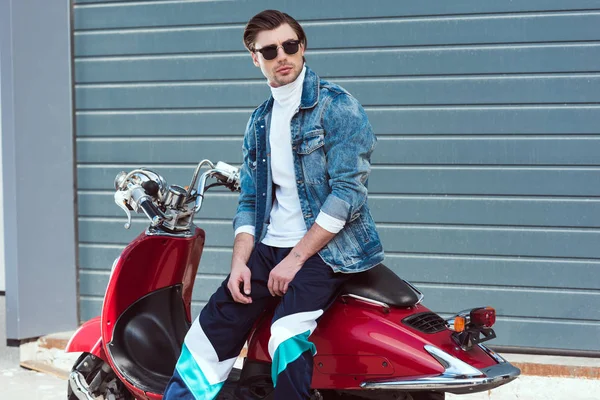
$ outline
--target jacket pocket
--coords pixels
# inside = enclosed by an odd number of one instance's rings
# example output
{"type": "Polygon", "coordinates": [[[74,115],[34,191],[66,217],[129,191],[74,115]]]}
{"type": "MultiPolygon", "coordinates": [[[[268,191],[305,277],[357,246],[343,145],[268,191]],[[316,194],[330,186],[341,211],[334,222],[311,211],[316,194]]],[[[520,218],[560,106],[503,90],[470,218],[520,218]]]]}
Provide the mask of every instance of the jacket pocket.
{"type": "Polygon", "coordinates": [[[306,183],[315,185],[322,184],[327,181],[327,174],[326,155],[324,149],[324,130],[319,130],[317,131],[309,132],[298,145],[297,152],[301,163],[305,181],[306,183]]]}
{"type": "Polygon", "coordinates": [[[300,144],[297,153],[303,155],[307,155],[324,146],[324,133],[321,129],[320,131],[316,131],[308,133],[300,144]]]}

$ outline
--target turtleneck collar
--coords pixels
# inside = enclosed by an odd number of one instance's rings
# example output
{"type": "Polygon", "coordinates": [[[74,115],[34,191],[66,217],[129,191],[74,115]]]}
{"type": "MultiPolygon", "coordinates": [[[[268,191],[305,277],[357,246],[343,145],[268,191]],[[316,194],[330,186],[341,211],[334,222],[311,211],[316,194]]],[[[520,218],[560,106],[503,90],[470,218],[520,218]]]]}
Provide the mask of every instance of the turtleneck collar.
{"type": "Polygon", "coordinates": [[[275,88],[270,86],[272,95],[275,101],[282,105],[289,103],[287,102],[299,101],[301,97],[302,93],[303,83],[306,72],[306,66],[304,65],[301,72],[297,78],[292,82],[286,85],[275,88]]]}

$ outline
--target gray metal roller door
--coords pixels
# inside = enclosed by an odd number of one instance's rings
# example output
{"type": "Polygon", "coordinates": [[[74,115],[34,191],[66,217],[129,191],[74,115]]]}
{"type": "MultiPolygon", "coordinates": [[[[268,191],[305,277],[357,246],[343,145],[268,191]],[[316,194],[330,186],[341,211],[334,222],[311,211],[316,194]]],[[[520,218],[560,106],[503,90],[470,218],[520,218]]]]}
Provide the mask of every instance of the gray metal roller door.
{"type": "MultiPolygon", "coordinates": [[[[112,179],[118,171],[141,165],[157,168],[172,183],[187,184],[196,161],[208,157],[233,163],[241,162],[241,135],[250,112],[269,94],[263,78],[242,48],[241,33],[248,18],[263,8],[279,8],[302,20],[309,39],[308,63],[317,73],[347,88],[362,102],[379,137],[370,184],[370,203],[387,251],[386,264],[425,291],[427,305],[444,315],[475,305],[494,305],[500,314],[495,344],[574,350],[600,350],[600,228],[600,148],[599,1],[530,0],[526,2],[469,0],[457,3],[438,0],[416,2],[380,1],[197,1],[98,2],[81,0],[74,2],[80,262],[81,320],[97,315],[113,258],[146,224],[139,218],[129,232],[122,229],[123,217],[112,202],[112,179]]],[[[232,236],[231,221],[237,196],[216,191],[207,201],[197,223],[207,231],[207,248],[202,261],[194,299],[197,312],[228,271],[232,236]]]]}

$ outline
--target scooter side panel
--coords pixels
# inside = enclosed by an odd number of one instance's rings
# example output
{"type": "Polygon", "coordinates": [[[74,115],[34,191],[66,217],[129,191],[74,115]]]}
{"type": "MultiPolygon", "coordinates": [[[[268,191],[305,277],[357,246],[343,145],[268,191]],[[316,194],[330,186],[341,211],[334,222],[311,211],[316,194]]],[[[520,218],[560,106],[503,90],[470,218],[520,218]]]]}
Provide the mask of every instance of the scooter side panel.
{"type": "MultiPolygon", "coordinates": [[[[381,307],[350,299],[344,301],[340,299],[334,303],[322,318],[310,339],[316,344],[317,352],[314,361],[312,387],[325,389],[332,388],[358,389],[361,382],[368,380],[399,378],[420,378],[439,375],[445,368],[423,349],[426,344],[431,344],[478,368],[495,364],[494,360],[477,347],[467,353],[454,344],[449,329],[432,335],[412,329],[400,322],[410,315],[430,311],[422,305],[409,308],[393,308],[388,311],[381,307]]],[[[267,349],[270,332],[268,324],[262,324],[252,336],[249,343],[248,360],[271,362],[267,349]]]]}
{"type": "MultiPolygon", "coordinates": [[[[405,376],[434,376],[443,372],[443,367],[423,349],[424,342],[422,338],[400,325],[404,313],[393,310],[387,314],[381,308],[352,301],[344,302],[340,300],[334,303],[318,323],[316,330],[310,338],[317,347],[312,383],[312,388],[358,389],[360,384],[367,377],[371,379],[405,376]]],[[[262,325],[249,344],[248,359],[270,362],[267,349],[269,335],[269,327],[262,325]]],[[[418,306],[420,312],[426,310],[423,306],[418,306]]]]}

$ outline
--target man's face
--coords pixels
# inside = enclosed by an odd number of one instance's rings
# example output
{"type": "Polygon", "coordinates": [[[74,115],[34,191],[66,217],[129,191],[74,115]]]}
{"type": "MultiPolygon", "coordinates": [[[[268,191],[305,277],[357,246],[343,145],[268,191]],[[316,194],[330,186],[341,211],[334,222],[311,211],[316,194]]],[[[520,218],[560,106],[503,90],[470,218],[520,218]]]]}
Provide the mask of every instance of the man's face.
{"type": "MultiPolygon", "coordinates": [[[[303,56],[305,51],[304,46],[300,44],[298,52],[292,55],[286,54],[281,46],[277,51],[277,57],[272,60],[266,60],[260,52],[251,53],[253,60],[255,66],[259,67],[271,87],[279,87],[291,83],[298,77],[302,70],[303,66],[303,56]]],[[[267,46],[272,45],[280,46],[285,42],[289,40],[298,40],[297,35],[289,24],[284,24],[273,30],[262,31],[257,34],[255,45],[255,49],[261,49],[267,46]]]]}

